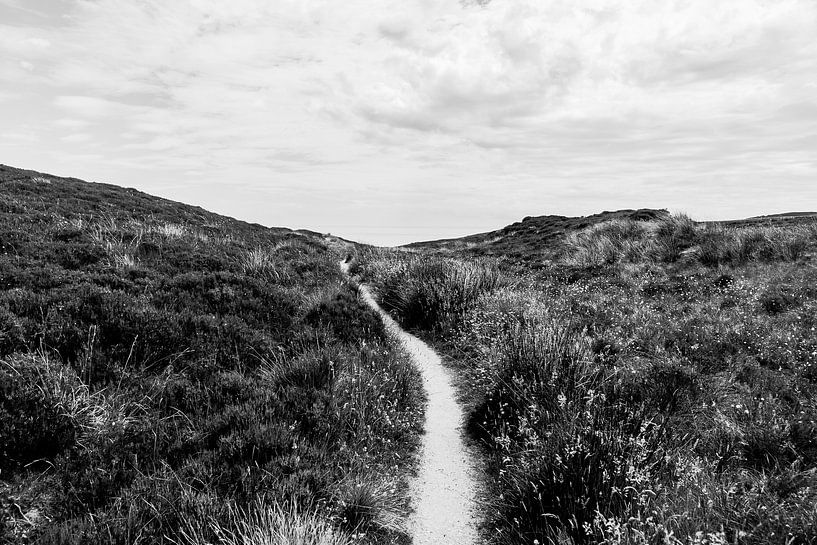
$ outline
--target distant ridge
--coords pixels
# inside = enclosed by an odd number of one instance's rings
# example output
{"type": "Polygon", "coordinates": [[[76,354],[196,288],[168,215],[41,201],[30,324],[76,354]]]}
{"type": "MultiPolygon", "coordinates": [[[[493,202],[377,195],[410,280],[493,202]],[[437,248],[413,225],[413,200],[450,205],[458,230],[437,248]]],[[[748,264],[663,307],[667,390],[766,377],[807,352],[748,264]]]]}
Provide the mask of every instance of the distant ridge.
{"type": "Polygon", "coordinates": [[[771,214],[752,217],[748,219],[761,219],[772,218],[795,217],[810,217],[817,216],[817,212],[785,212],[787,213],[771,214]]]}
{"type": "Polygon", "coordinates": [[[71,177],[66,177],[0,164],[0,187],[4,184],[22,183],[30,185],[30,193],[36,193],[41,199],[54,203],[63,203],[57,206],[87,213],[111,210],[126,210],[136,215],[151,216],[177,222],[211,223],[217,224],[223,221],[233,222],[259,233],[268,232],[280,235],[300,235],[310,237],[321,238],[326,235],[307,229],[292,229],[284,227],[267,226],[208,211],[201,207],[182,203],[145,193],[136,189],[100,182],[90,182],[71,177]]]}
{"type": "Polygon", "coordinates": [[[514,260],[530,262],[540,261],[542,254],[568,232],[579,230],[601,222],[617,219],[626,219],[649,221],[668,216],[669,212],[664,209],[626,209],[614,211],[606,211],[588,216],[572,217],[558,215],[530,216],[498,230],[456,238],[412,243],[404,246],[408,248],[450,252],[455,251],[478,256],[505,256],[514,260]]]}
{"type": "Polygon", "coordinates": [[[719,223],[727,225],[744,225],[767,224],[772,223],[782,225],[789,225],[799,223],[817,221],[817,212],[787,212],[781,213],[756,216],[743,219],[706,222],[709,223],[719,223]]]}
{"type": "MultiPolygon", "coordinates": [[[[624,219],[643,221],[652,221],[669,216],[667,209],[624,209],[615,211],[605,211],[588,216],[570,217],[558,215],[528,216],[519,221],[497,230],[455,238],[416,242],[405,245],[406,248],[447,253],[454,252],[465,255],[502,257],[517,262],[538,263],[559,245],[566,234],[606,221],[624,219]]],[[[788,212],[751,217],[743,219],[708,221],[702,223],[751,226],[771,223],[783,225],[817,221],[817,212],[788,212]]]]}

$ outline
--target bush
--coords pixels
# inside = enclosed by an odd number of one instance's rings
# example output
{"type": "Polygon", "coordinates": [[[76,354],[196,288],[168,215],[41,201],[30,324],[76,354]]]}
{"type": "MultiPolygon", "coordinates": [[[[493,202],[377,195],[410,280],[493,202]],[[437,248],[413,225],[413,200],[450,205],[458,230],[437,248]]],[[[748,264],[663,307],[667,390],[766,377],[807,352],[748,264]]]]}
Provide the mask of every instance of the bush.
{"type": "Polygon", "coordinates": [[[0,362],[0,469],[7,470],[18,469],[31,463],[48,461],[75,444],[79,430],[78,424],[66,411],[59,396],[60,388],[78,388],[78,381],[55,372],[46,362],[37,357],[20,356],[0,362]]]}
{"type": "Polygon", "coordinates": [[[340,340],[347,342],[356,342],[367,339],[375,338],[381,340],[385,340],[385,331],[381,320],[373,311],[359,301],[356,295],[349,287],[321,301],[307,312],[304,322],[314,327],[328,326],[340,340]]]}
{"type": "MultiPolygon", "coordinates": [[[[403,481],[414,460],[422,413],[421,378],[395,347],[384,342],[383,327],[370,311],[363,312],[352,289],[342,287],[338,259],[319,236],[251,225],[123,188],[50,177],[48,183],[30,181],[38,175],[0,166],[0,358],[0,443],[0,542],[73,543],[185,543],[185,536],[202,543],[300,539],[309,542],[345,543],[348,537],[337,527],[335,492],[341,481],[360,478],[400,485],[394,490],[403,499],[403,481]]],[[[385,541],[404,540],[395,529],[377,524],[376,534],[385,541]]]]}
{"type": "Polygon", "coordinates": [[[725,227],[715,224],[703,230],[700,235],[701,239],[698,259],[704,265],[714,267],[722,265],[738,265],[753,261],[765,262],[782,261],[793,261],[799,259],[814,240],[815,229],[811,227],[725,227]]]}
{"type": "Polygon", "coordinates": [[[26,345],[25,333],[20,319],[13,313],[7,309],[0,306],[0,357],[6,356],[16,351],[22,350],[26,345]]]}
{"type": "Polygon", "coordinates": [[[765,311],[770,314],[779,314],[787,311],[795,307],[799,304],[799,300],[796,294],[787,286],[775,286],[768,289],[760,295],[759,302],[765,311]]]}
{"type": "Polygon", "coordinates": [[[790,261],[796,253],[774,229],[706,226],[681,217],[644,225],[621,224],[595,226],[576,237],[579,259],[573,266],[568,252],[541,270],[503,268],[501,287],[481,293],[457,320],[440,319],[427,300],[411,294],[431,288],[412,288],[415,270],[409,263],[424,263],[427,272],[474,265],[447,257],[376,254],[363,272],[373,277],[385,306],[399,319],[416,303],[416,323],[433,316],[421,328],[454,362],[470,408],[466,429],[486,447],[493,499],[487,507],[493,543],[622,543],[687,545],[709,543],[817,543],[814,508],[817,435],[813,422],[817,353],[811,268],[790,261]],[[700,260],[727,270],[701,268],[700,260]]]}
{"type": "Polygon", "coordinates": [[[648,223],[631,220],[612,220],[596,224],[581,231],[570,234],[565,239],[565,248],[563,260],[564,264],[585,267],[594,267],[614,264],[623,260],[638,260],[644,257],[651,249],[647,236],[648,230],[648,223]]]}
{"type": "Polygon", "coordinates": [[[593,513],[620,514],[646,484],[659,459],[655,454],[663,428],[650,421],[644,411],[627,407],[604,394],[611,377],[592,363],[589,346],[578,330],[551,322],[528,321],[508,330],[497,348],[498,359],[494,365],[493,388],[469,416],[469,430],[484,441],[495,453],[504,501],[496,503],[496,523],[507,532],[501,539],[507,543],[526,543],[536,539],[558,539],[566,533],[577,543],[587,542],[586,525],[592,522],[593,513]]]}
{"type": "Polygon", "coordinates": [[[227,506],[225,514],[200,521],[195,519],[185,521],[181,530],[182,538],[181,543],[196,545],[203,543],[217,542],[223,545],[245,545],[262,543],[273,545],[348,545],[357,542],[343,532],[336,529],[329,523],[314,509],[299,510],[293,505],[285,507],[278,504],[268,505],[261,503],[255,503],[243,509],[231,504],[227,506]],[[215,540],[211,537],[215,533],[215,540]]]}
{"type": "Polygon", "coordinates": [[[612,386],[610,393],[611,397],[617,397],[631,406],[645,405],[655,412],[665,415],[688,414],[697,400],[700,390],[700,375],[695,368],[685,365],[679,361],[658,359],[651,361],[634,373],[624,373],[612,386]]]}
{"type": "Polygon", "coordinates": [[[396,531],[400,529],[405,512],[399,500],[394,494],[394,490],[382,484],[378,485],[367,481],[351,480],[339,484],[334,491],[334,501],[337,507],[334,517],[338,520],[340,526],[353,534],[382,531],[387,530],[396,531]]]}
{"type": "Polygon", "coordinates": [[[683,252],[695,246],[698,240],[698,224],[685,214],[678,214],[659,220],[655,231],[656,245],[656,256],[658,261],[669,263],[675,262],[681,257],[683,252]]]}
{"type": "Polygon", "coordinates": [[[394,261],[390,269],[376,279],[375,285],[379,302],[384,309],[393,313],[404,327],[415,328],[437,332],[448,332],[454,330],[465,314],[482,294],[495,290],[500,284],[500,276],[497,269],[487,264],[405,257],[394,261]]]}

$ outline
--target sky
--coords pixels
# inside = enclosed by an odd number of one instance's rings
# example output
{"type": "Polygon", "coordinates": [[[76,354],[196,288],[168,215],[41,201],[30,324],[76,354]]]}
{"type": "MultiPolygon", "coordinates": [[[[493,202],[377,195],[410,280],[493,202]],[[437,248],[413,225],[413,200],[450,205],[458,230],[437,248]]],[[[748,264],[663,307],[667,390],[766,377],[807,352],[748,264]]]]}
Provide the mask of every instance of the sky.
{"type": "Polygon", "coordinates": [[[654,207],[686,212],[698,219],[725,219],[788,211],[817,210],[817,3],[813,0],[346,0],[0,0],[0,163],[138,189],[260,224],[317,230],[383,246],[494,230],[529,215],[581,215],[622,208],[654,207]]]}

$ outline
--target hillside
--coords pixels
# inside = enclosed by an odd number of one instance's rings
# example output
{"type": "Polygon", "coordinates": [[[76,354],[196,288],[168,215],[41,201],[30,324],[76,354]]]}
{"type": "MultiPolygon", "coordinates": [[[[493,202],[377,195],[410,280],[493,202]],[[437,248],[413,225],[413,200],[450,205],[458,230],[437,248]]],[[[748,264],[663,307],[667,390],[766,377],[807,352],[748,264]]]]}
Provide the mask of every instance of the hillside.
{"type": "Polygon", "coordinates": [[[422,391],[418,373],[386,338],[380,320],[358,301],[356,291],[339,271],[335,242],[317,234],[250,224],[133,190],[0,166],[0,543],[257,543],[299,535],[325,543],[381,543],[404,542],[405,478],[412,467],[422,414],[422,391]]]}
{"type": "MultiPolygon", "coordinates": [[[[476,257],[481,256],[501,258],[511,262],[537,267],[563,249],[566,236],[601,223],[615,220],[654,221],[670,216],[666,210],[649,209],[606,211],[588,216],[572,217],[552,215],[529,217],[498,230],[457,238],[418,242],[407,244],[405,248],[476,257]]],[[[817,212],[793,212],[717,222],[700,222],[735,226],[768,225],[795,225],[812,222],[817,218],[817,212]]]]}
{"type": "Polygon", "coordinates": [[[579,230],[601,222],[617,219],[652,220],[668,215],[665,210],[640,209],[632,210],[607,211],[584,217],[571,217],[552,215],[529,217],[498,230],[452,239],[446,239],[413,243],[406,245],[407,248],[456,253],[474,256],[503,256],[513,260],[532,263],[541,260],[567,233],[579,230]]]}
{"type": "Polygon", "coordinates": [[[361,256],[362,277],[373,286],[381,308],[443,353],[458,377],[461,397],[468,403],[467,432],[483,449],[491,493],[484,505],[493,545],[551,544],[592,545],[817,545],[817,227],[817,217],[804,215],[714,223],[651,211],[644,216],[628,211],[579,219],[531,218],[493,234],[412,246],[412,251],[371,249],[361,256]]]}

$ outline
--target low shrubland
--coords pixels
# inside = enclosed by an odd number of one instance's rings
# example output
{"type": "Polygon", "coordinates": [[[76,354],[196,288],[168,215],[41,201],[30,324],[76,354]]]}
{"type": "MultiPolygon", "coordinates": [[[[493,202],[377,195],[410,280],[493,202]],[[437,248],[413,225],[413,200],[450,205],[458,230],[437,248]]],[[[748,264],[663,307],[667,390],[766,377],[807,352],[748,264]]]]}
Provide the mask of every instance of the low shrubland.
{"type": "Polygon", "coordinates": [[[811,224],[792,226],[756,225],[739,228],[727,227],[717,224],[698,224],[685,215],[675,215],[655,221],[616,220],[599,223],[588,228],[570,234],[565,239],[560,261],[570,265],[583,266],[603,266],[621,262],[642,263],[647,261],[657,263],[673,263],[685,258],[710,267],[722,265],[740,265],[751,262],[767,262],[794,261],[801,257],[817,236],[817,226],[811,224]]]}
{"type": "Polygon", "coordinates": [[[367,277],[376,279],[380,301],[384,309],[396,316],[405,327],[443,331],[455,328],[468,309],[482,293],[495,289],[499,282],[498,270],[487,263],[440,259],[428,259],[418,255],[408,254],[391,255],[387,252],[370,252],[371,256],[380,255],[379,259],[369,259],[370,264],[367,270],[367,277]]]}
{"type": "Polygon", "coordinates": [[[373,252],[364,257],[363,274],[374,285],[382,305],[445,351],[458,372],[469,407],[468,430],[486,449],[492,489],[486,533],[494,543],[715,544],[817,544],[817,271],[813,258],[817,232],[813,225],[734,227],[698,225],[682,215],[648,222],[620,221],[599,224],[566,236],[551,262],[533,271],[485,262],[405,252],[373,252]]]}
{"type": "Polygon", "coordinates": [[[342,276],[337,265],[340,256],[319,237],[250,225],[129,190],[31,174],[6,168],[0,171],[0,542],[61,544],[132,543],[387,543],[407,540],[400,523],[406,510],[405,477],[412,467],[424,404],[419,376],[400,349],[390,343],[377,316],[358,301],[356,290],[342,276]]]}

